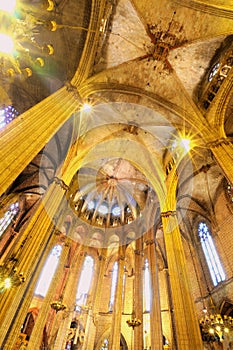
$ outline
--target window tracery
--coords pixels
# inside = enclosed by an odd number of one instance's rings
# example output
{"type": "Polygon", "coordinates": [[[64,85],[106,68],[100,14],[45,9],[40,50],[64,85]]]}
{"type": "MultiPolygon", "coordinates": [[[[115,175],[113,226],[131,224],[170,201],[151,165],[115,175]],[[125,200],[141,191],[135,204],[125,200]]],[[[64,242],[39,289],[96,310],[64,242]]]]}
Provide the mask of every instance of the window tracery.
{"type": "Polygon", "coordinates": [[[220,87],[229,73],[233,66],[233,52],[232,47],[224,56],[221,60],[215,63],[212,67],[208,76],[208,86],[202,98],[202,105],[205,110],[207,110],[214,99],[220,87]]]}
{"type": "Polygon", "coordinates": [[[225,280],[225,274],[216,249],[210,232],[208,227],[206,223],[202,222],[200,222],[198,228],[198,233],[200,240],[202,248],[210,273],[214,286],[216,286],[221,282],[225,280]]]}
{"type": "Polygon", "coordinates": [[[2,129],[4,127],[19,115],[19,114],[15,108],[11,105],[9,105],[2,109],[0,109],[0,129],[2,129]]]}
{"type": "Polygon", "coordinates": [[[14,218],[15,218],[19,211],[19,203],[17,202],[14,203],[13,202],[5,213],[4,215],[0,220],[0,237],[1,237],[7,228],[12,222],[14,218]]]}
{"type": "Polygon", "coordinates": [[[211,70],[209,74],[208,81],[211,81],[218,71],[220,64],[218,61],[217,63],[215,63],[211,70]]]}
{"type": "Polygon", "coordinates": [[[227,190],[226,188],[227,192],[227,195],[231,203],[233,203],[233,187],[229,182],[227,185],[227,190]]]}

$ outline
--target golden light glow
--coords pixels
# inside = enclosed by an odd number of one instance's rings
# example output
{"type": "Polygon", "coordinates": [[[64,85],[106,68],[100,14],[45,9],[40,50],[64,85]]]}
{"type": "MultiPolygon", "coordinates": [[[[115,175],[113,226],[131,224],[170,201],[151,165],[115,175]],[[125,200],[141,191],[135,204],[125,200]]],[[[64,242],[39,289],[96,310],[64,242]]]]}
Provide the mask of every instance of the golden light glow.
{"type": "Polygon", "coordinates": [[[221,327],[220,326],[216,326],[216,329],[219,333],[221,331],[221,327]]]}
{"type": "Polygon", "coordinates": [[[16,0],[0,0],[0,10],[10,13],[12,13],[14,10],[16,6],[16,0]]]}
{"type": "Polygon", "coordinates": [[[14,44],[13,39],[9,36],[5,34],[0,33],[0,52],[7,54],[12,54],[12,53],[14,49],[14,44]]]}
{"type": "Polygon", "coordinates": [[[229,328],[225,327],[224,330],[225,333],[229,333],[229,328]]]}
{"type": "Polygon", "coordinates": [[[191,148],[191,143],[190,139],[184,138],[182,138],[180,142],[181,148],[182,146],[187,153],[191,148]]]}
{"type": "Polygon", "coordinates": [[[8,289],[11,287],[11,279],[10,278],[6,278],[4,282],[4,286],[7,290],[8,289]]]}
{"type": "Polygon", "coordinates": [[[210,328],[209,331],[210,334],[214,334],[214,332],[215,332],[213,328],[210,328]]]}
{"type": "Polygon", "coordinates": [[[87,112],[91,112],[92,108],[92,106],[90,104],[86,103],[84,103],[81,109],[83,110],[81,111],[87,112]]]}

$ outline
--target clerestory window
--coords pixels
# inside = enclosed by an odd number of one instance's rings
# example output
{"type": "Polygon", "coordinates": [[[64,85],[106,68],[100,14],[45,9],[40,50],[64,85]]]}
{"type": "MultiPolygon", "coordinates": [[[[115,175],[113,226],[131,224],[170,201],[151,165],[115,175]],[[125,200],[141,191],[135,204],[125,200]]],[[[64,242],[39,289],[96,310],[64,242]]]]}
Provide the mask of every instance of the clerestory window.
{"type": "Polygon", "coordinates": [[[94,268],[94,259],[90,256],[86,256],[83,265],[78,285],[78,288],[76,296],[76,305],[77,305],[76,309],[80,311],[80,307],[86,305],[87,297],[90,289],[93,276],[94,268]]]}
{"type": "Polygon", "coordinates": [[[110,294],[109,311],[112,311],[113,309],[114,302],[116,289],[118,276],[118,264],[116,261],[113,266],[112,275],[111,291],[110,294]]]}
{"type": "Polygon", "coordinates": [[[4,127],[14,119],[18,116],[19,113],[16,110],[13,106],[9,105],[10,106],[6,106],[4,109],[0,109],[0,130],[4,127]]]}
{"type": "Polygon", "coordinates": [[[37,295],[41,295],[39,296],[45,297],[49,288],[51,282],[58,265],[60,256],[61,255],[62,247],[61,245],[58,245],[54,246],[47,259],[41,273],[38,281],[36,287],[34,294],[37,295]]]}
{"type": "Polygon", "coordinates": [[[146,259],[144,265],[144,311],[146,312],[150,312],[151,304],[151,288],[149,264],[148,259],[146,259]]]}
{"type": "Polygon", "coordinates": [[[202,222],[200,222],[198,228],[198,232],[201,244],[210,273],[214,286],[215,286],[220,282],[225,280],[225,274],[218,254],[216,249],[210,232],[208,227],[206,223],[202,222]]]}
{"type": "Polygon", "coordinates": [[[1,237],[7,228],[12,222],[14,218],[15,218],[18,213],[19,209],[19,204],[20,203],[16,202],[10,205],[8,209],[5,213],[3,217],[0,220],[0,237],[1,237]]]}

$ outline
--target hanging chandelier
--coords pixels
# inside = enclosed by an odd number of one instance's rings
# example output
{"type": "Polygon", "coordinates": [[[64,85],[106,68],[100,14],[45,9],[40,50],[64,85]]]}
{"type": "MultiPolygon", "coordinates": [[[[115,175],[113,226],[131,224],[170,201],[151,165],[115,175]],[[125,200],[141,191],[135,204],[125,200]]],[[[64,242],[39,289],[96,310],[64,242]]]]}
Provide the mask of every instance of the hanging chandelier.
{"type": "Polygon", "coordinates": [[[131,326],[134,331],[134,328],[140,326],[142,322],[141,321],[140,319],[136,318],[135,311],[133,311],[132,314],[131,318],[126,321],[126,322],[130,328],[131,326]]]}
{"type": "Polygon", "coordinates": [[[215,341],[219,342],[223,340],[226,336],[232,334],[233,330],[233,319],[231,316],[225,315],[221,315],[220,312],[216,311],[216,308],[214,308],[213,312],[208,312],[206,307],[203,310],[204,316],[199,320],[201,333],[202,337],[202,340],[206,342],[215,342],[215,341]]]}
{"type": "Polygon", "coordinates": [[[13,78],[19,76],[22,78],[30,77],[36,70],[45,66],[45,57],[54,54],[54,49],[51,43],[41,43],[39,37],[41,27],[50,30],[51,28],[50,22],[46,20],[46,10],[51,12],[53,1],[50,0],[44,3],[45,12],[43,16],[45,19],[38,18],[36,11],[32,6],[28,7],[15,0],[10,0],[6,1],[0,0],[0,78],[13,78]]]}
{"type": "Polygon", "coordinates": [[[55,301],[50,304],[52,309],[55,310],[56,313],[60,311],[62,311],[66,309],[67,308],[65,304],[63,302],[61,297],[59,300],[55,301]]]}

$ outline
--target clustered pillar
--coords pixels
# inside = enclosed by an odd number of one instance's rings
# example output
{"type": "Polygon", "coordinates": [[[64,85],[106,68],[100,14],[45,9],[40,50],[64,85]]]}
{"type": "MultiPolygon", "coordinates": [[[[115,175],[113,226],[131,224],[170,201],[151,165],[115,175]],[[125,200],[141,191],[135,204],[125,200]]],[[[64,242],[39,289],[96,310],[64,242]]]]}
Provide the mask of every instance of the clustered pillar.
{"type": "Polygon", "coordinates": [[[186,260],[182,243],[177,217],[175,211],[161,212],[167,256],[169,273],[174,309],[174,313],[178,350],[192,350],[203,349],[203,344],[201,339],[199,325],[194,304],[191,293],[186,266],[186,260]]]}

